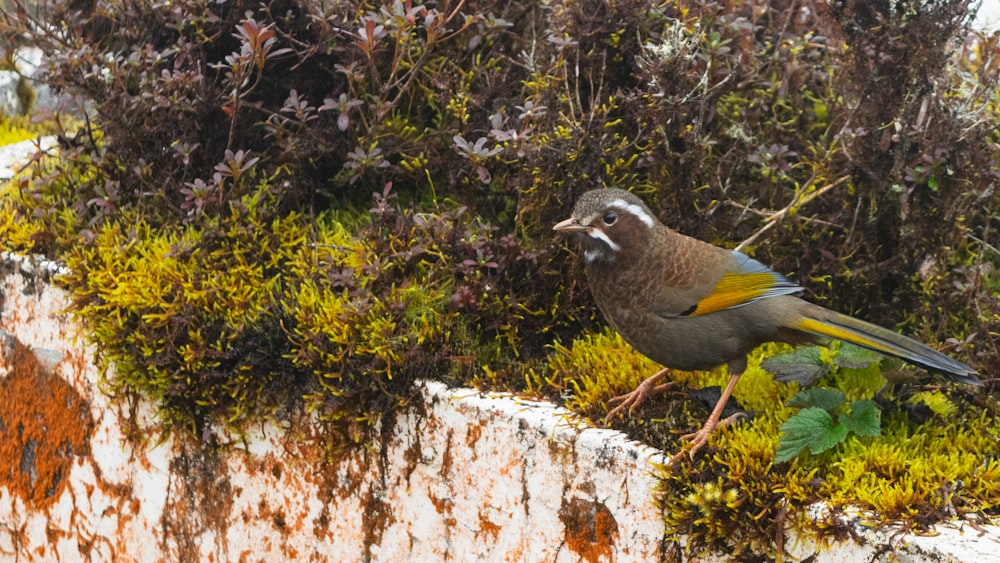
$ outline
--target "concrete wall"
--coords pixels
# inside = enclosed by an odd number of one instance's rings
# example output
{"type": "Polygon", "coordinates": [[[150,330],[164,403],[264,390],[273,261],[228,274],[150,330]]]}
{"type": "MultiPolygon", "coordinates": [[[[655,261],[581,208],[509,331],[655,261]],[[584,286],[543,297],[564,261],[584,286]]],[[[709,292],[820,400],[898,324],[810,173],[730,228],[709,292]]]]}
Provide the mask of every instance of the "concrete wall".
{"type": "MultiPolygon", "coordinates": [[[[377,443],[330,458],[324,451],[315,422],[308,419],[285,425],[263,424],[219,453],[189,441],[161,440],[148,404],[122,405],[103,394],[91,355],[64,314],[66,295],[44,282],[39,266],[8,256],[0,260],[0,538],[0,561],[561,561],[572,562],[685,560],[682,542],[666,541],[660,511],[653,505],[653,465],[662,454],[611,430],[587,428],[568,412],[550,405],[425,383],[421,400],[385,429],[377,443]],[[122,423],[134,416],[142,421],[140,429],[122,423]]],[[[913,537],[896,530],[875,530],[856,520],[857,541],[820,547],[808,541],[789,542],[797,559],[819,554],[815,561],[957,560],[989,561],[1000,552],[999,533],[945,525],[937,537],[913,537]]]]}

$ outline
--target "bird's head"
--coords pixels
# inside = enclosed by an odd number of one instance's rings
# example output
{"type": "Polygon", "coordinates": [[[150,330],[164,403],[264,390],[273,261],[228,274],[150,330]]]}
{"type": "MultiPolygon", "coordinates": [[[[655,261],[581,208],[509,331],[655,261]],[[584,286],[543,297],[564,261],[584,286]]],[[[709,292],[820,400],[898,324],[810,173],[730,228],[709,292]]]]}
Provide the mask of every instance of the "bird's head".
{"type": "Polygon", "coordinates": [[[570,218],[560,222],[552,228],[557,231],[583,233],[584,259],[589,263],[597,261],[614,261],[624,257],[636,257],[642,253],[646,247],[651,233],[659,223],[646,205],[636,196],[626,191],[618,189],[599,189],[585,192],[577,202],[570,218]]]}

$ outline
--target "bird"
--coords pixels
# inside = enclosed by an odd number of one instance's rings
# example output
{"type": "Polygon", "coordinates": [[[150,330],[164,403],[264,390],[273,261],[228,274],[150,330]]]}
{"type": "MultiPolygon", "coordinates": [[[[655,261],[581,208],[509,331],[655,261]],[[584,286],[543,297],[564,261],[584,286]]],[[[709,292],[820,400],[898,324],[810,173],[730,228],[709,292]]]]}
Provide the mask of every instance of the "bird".
{"type": "Polygon", "coordinates": [[[687,450],[692,459],[719,424],[722,412],[747,364],[747,355],[761,344],[774,341],[796,345],[837,339],[905,361],[956,382],[982,386],[973,368],[913,339],[865,321],[811,303],[799,297],[804,288],[742,252],[727,249],[681,234],[662,223],[639,197],[625,189],[605,188],[587,191],[578,198],[570,217],[554,225],[554,231],[577,235],[581,242],[584,271],[592,297],[608,324],[637,351],[664,367],[641,383],[634,391],[611,400],[619,405],[607,415],[607,422],[627,407],[631,413],[648,397],[666,390],[672,383],[659,383],[671,370],[701,371],[727,365],[730,379],[701,430],[683,437],[689,440],[687,450]]]}

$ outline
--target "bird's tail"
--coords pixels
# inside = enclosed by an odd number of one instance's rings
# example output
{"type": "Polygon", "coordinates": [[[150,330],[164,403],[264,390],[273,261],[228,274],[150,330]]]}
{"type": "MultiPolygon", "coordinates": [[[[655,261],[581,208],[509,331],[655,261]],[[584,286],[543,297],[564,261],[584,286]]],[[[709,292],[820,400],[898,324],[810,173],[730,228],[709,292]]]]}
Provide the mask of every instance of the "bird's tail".
{"type": "Polygon", "coordinates": [[[837,339],[886,355],[898,358],[932,372],[940,373],[949,379],[961,383],[973,385],[982,385],[975,371],[965,364],[949,357],[917,341],[892,331],[864,321],[813,305],[806,310],[793,328],[810,334],[837,339]]]}

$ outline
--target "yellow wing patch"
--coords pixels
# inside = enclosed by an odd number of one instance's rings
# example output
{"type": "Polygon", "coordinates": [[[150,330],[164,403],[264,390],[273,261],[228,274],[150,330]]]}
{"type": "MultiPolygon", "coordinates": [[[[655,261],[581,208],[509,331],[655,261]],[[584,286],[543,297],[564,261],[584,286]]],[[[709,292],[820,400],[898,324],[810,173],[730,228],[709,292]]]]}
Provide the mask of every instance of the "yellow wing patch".
{"type": "MultiPolygon", "coordinates": [[[[688,315],[693,316],[698,316],[745,304],[762,297],[775,293],[776,285],[780,278],[776,279],[776,275],[771,271],[759,271],[757,272],[734,272],[726,273],[713,289],[712,293],[700,301],[688,315]]],[[[787,293],[783,291],[779,293],[787,293]]]]}

